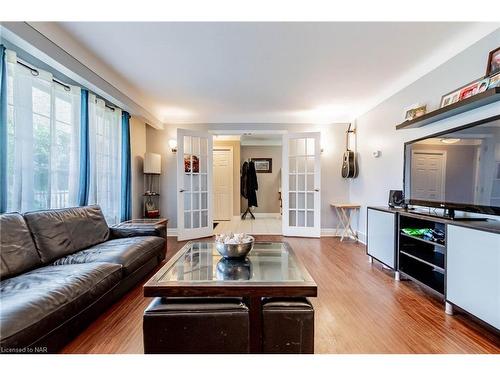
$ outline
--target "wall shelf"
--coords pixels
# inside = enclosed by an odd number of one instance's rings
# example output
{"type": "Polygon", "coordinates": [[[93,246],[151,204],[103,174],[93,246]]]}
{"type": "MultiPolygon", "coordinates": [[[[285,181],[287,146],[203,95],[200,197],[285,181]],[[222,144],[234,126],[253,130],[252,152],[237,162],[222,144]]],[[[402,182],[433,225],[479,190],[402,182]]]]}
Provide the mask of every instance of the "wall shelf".
{"type": "Polygon", "coordinates": [[[437,109],[415,119],[406,121],[396,126],[396,130],[415,128],[421,127],[462,113],[487,105],[500,100],[500,87],[494,87],[481,93],[442,108],[437,109]]]}

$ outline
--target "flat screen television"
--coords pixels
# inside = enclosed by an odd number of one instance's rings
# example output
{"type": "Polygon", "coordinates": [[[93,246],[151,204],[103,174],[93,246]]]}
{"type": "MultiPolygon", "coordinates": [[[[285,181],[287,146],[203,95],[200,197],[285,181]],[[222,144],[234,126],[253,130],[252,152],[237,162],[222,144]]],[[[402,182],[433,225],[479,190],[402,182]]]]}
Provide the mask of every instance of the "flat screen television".
{"type": "Polygon", "coordinates": [[[413,205],[442,208],[447,210],[452,217],[455,210],[496,215],[500,215],[500,115],[405,143],[404,178],[404,194],[406,203],[413,205]]]}

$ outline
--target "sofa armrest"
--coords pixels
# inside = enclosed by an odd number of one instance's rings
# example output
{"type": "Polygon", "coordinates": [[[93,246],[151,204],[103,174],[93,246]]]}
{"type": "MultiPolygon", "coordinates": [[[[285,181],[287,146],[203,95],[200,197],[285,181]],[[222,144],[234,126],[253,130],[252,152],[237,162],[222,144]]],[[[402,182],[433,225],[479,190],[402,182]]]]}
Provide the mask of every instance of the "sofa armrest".
{"type": "Polygon", "coordinates": [[[166,237],[166,231],[165,227],[155,226],[133,227],[122,227],[114,226],[110,228],[110,235],[112,239],[131,237],[144,236],[156,236],[164,238],[166,237]]]}

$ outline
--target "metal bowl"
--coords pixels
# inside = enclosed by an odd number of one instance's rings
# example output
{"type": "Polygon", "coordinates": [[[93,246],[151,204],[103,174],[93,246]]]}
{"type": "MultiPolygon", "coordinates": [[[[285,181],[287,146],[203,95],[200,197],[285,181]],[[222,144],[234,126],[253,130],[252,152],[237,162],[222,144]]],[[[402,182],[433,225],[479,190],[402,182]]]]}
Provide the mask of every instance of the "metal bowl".
{"type": "Polygon", "coordinates": [[[216,248],[221,256],[227,259],[238,259],[245,258],[252,249],[254,244],[255,239],[251,238],[253,239],[249,242],[240,244],[227,244],[216,242],[216,248]]]}
{"type": "Polygon", "coordinates": [[[248,258],[242,259],[227,259],[223,258],[217,263],[216,272],[216,278],[219,280],[250,280],[252,273],[252,266],[251,262],[248,258]]]}

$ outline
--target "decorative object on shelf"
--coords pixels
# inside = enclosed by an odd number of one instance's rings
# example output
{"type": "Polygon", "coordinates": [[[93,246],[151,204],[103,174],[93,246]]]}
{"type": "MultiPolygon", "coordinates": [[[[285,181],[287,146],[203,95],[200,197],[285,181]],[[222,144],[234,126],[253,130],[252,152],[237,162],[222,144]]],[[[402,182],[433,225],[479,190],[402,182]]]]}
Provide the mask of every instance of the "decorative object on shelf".
{"type": "Polygon", "coordinates": [[[490,81],[490,77],[482,77],[471,82],[453,91],[442,96],[441,103],[440,107],[442,108],[473,96],[479,93],[485,92],[489,87],[490,81]]]}
{"type": "Polygon", "coordinates": [[[459,101],[466,99],[473,96],[477,94],[478,92],[480,81],[478,80],[471,84],[461,89],[459,99],[459,101]]]}
{"type": "Polygon", "coordinates": [[[420,117],[426,114],[427,108],[427,107],[428,106],[424,105],[417,104],[412,106],[405,111],[405,120],[412,120],[416,118],[420,117]]]}
{"type": "Polygon", "coordinates": [[[144,203],[144,217],[149,218],[156,218],[160,217],[159,206],[159,177],[161,173],[161,154],[147,153],[144,156],[144,162],[143,171],[145,176],[144,181],[144,189],[145,193],[143,195],[145,200],[144,203]]]}
{"type": "Polygon", "coordinates": [[[388,205],[392,208],[397,207],[402,207],[404,204],[403,190],[390,190],[389,195],[388,205]]]}
{"type": "Polygon", "coordinates": [[[250,160],[254,162],[255,166],[256,173],[272,173],[272,158],[251,158],[250,160]]]}
{"type": "Polygon", "coordinates": [[[488,76],[493,75],[500,72],[500,47],[499,47],[489,53],[488,62],[486,71],[486,75],[488,76]]]}
{"type": "Polygon", "coordinates": [[[350,123],[346,133],[346,150],[343,155],[343,160],[341,170],[341,176],[344,178],[355,178],[358,176],[359,172],[357,160],[356,153],[355,151],[350,149],[350,137],[349,139],[350,134],[356,134],[355,129],[351,130],[351,125],[350,123]]]}
{"type": "Polygon", "coordinates": [[[488,89],[489,89],[500,86],[500,73],[496,73],[498,74],[492,76],[489,80],[489,84],[488,89]]]}
{"type": "Polygon", "coordinates": [[[498,84],[496,87],[492,87],[487,90],[486,91],[468,98],[462,101],[458,101],[443,108],[440,108],[432,111],[419,118],[412,120],[403,122],[395,126],[397,130],[421,127],[448,118],[488,105],[492,103],[500,101],[500,87],[498,84]]]}
{"type": "Polygon", "coordinates": [[[461,90],[459,89],[451,92],[442,96],[440,108],[442,108],[454,103],[458,102],[459,100],[461,90]]]}
{"type": "Polygon", "coordinates": [[[170,148],[172,153],[176,153],[177,151],[177,141],[174,139],[170,139],[168,142],[170,148]]]}

